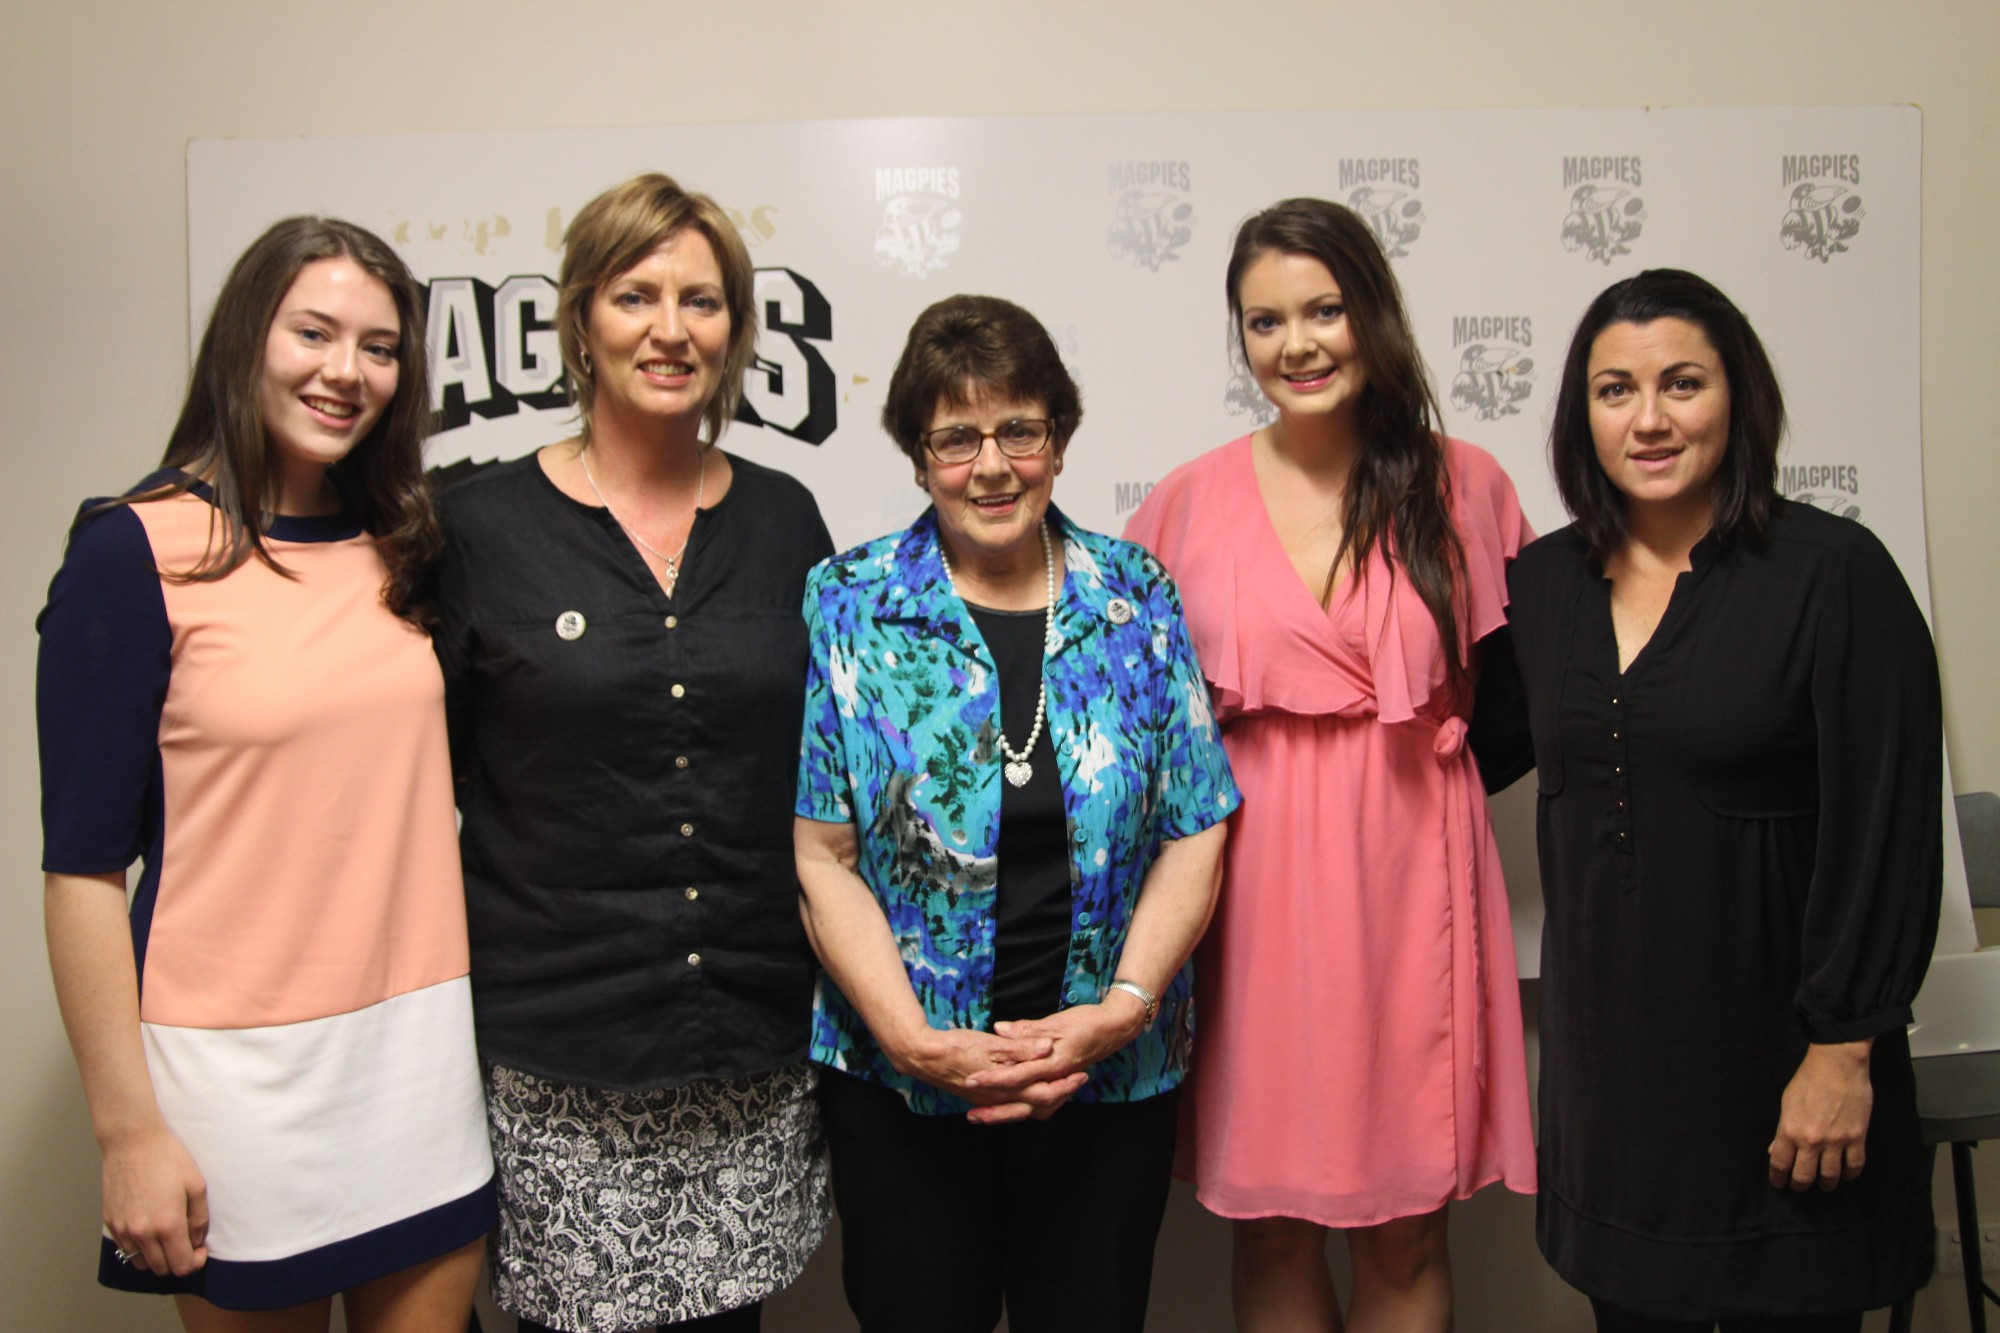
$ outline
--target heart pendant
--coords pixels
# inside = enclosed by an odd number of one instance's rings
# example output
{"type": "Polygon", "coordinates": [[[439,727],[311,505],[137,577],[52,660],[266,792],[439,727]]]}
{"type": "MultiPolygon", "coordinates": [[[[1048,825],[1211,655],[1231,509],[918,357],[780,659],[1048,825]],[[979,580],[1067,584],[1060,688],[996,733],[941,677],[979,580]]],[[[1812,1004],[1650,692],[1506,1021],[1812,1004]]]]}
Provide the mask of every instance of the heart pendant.
{"type": "Polygon", "coordinates": [[[1015,760],[1004,763],[1003,774],[1009,783],[1017,788],[1024,787],[1029,781],[1032,775],[1031,765],[1027,761],[1015,760]]]}

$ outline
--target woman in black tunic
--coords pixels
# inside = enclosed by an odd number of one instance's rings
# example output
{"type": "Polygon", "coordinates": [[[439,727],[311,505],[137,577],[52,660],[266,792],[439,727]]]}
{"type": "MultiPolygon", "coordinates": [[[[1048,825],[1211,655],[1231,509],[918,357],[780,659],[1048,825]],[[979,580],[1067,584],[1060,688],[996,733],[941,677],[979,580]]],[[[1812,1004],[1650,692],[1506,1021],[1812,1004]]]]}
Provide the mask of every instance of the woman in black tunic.
{"type": "Polygon", "coordinates": [[[1538,828],[1545,917],[1538,1240],[1556,1270],[1591,1297],[1600,1330],[1858,1330],[1862,1310],[1894,1302],[1924,1283],[1932,1262],[1929,1154],[1919,1139],[1905,1026],[1935,938],[1941,870],[1941,717],[1936,664],[1926,625],[1890,555],[1863,526],[1778,497],[1774,482],[1784,410],[1774,374],[1753,329],[1722,293],[1694,274],[1656,269],[1611,286],[1585,312],[1566,360],[1551,443],[1559,489],[1576,522],[1526,548],[1511,569],[1511,628],[1526,689],[1539,781],[1538,828]]]}
{"type": "Polygon", "coordinates": [[[495,1300],[529,1333],[756,1333],[763,1298],[795,1279],[829,1224],[828,1167],[807,1051],[814,974],[788,836],[808,657],[799,609],[808,569],[833,549],[812,496],[795,479],[719,448],[756,348],[754,270],[740,237],[715,201],[651,172],[611,187],[578,211],[566,231],[555,323],[581,426],[578,436],[476,474],[444,497],[438,628],[462,825],[474,1012],[501,1207],[490,1263],[495,1300]]]}

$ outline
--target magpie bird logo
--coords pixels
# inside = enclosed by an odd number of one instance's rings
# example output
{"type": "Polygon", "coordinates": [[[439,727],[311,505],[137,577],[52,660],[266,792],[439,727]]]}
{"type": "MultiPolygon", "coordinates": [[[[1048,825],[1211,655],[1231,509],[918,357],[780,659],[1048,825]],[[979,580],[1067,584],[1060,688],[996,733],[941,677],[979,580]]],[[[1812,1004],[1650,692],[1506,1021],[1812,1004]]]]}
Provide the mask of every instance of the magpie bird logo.
{"type": "Polygon", "coordinates": [[[1494,420],[1521,412],[1519,404],[1532,394],[1534,360],[1519,347],[1473,342],[1462,350],[1459,370],[1452,380],[1450,394],[1452,405],[1460,411],[1474,413],[1479,420],[1494,420]]]}
{"type": "Polygon", "coordinates": [[[1419,238],[1426,218],[1421,200],[1410,191],[1382,186],[1366,185],[1351,191],[1347,205],[1370,226],[1388,258],[1393,259],[1408,256],[1408,246],[1419,238]]]}
{"type": "Polygon", "coordinates": [[[1224,321],[1226,356],[1228,371],[1223,393],[1223,407],[1231,417],[1248,417],[1253,428],[1265,426],[1276,420],[1277,410],[1261,390],[1243,355],[1238,331],[1232,318],[1224,321]]]}
{"type": "Polygon", "coordinates": [[[1192,203],[1178,191],[1134,188],[1119,193],[1114,204],[1113,216],[1107,236],[1108,252],[1126,257],[1140,267],[1156,272],[1165,264],[1179,259],[1181,250],[1193,237],[1196,218],[1192,203]]]}
{"type": "Polygon", "coordinates": [[[953,201],[941,194],[899,194],[887,200],[874,245],[874,255],[879,265],[899,269],[907,275],[920,278],[946,266],[949,258],[960,246],[961,213],[953,201]]]}
{"type": "Polygon", "coordinates": [[[1561,236],[1563,248],[1609,266],[1615,258],[1631,252],[1631,242],[1639,237],[1647,217],[1642,199],[1631,189],[1586,182],[1571,193],[1569,210],[1563,221],[1561,236]]]}
{"type": "Polygon", "coordinates": [[[1834,255],[1849,250],[1848,243],[1859,231],[1866,212],[1859,194],[1842,185],[1807,181],[1793,187],[1780,227],[1779,238],[1784,249],[1804,252],[1805,256],[1827,264],[1834,255]]]}

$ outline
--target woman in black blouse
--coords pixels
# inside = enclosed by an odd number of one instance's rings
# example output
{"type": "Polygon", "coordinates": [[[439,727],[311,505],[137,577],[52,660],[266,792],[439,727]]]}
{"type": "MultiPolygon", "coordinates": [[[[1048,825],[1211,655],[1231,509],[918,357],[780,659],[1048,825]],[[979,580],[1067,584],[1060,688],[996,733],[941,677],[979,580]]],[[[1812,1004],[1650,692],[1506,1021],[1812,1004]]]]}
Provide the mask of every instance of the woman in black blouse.
{"type": "Polygon", "coordinates": [[[493,1266],[496,1299],[530,1330],[607,1333],[658,1326],[754,1331],[762,1297],[792,1281],[823,1234],[829,1213],[825,1160],[806,1051],[814,968],[799,916],[789,829],[807,657],[799,606],[807,570],[832,548],[811,495],[793,479],[714,447],[734,411],[755,341],[751,262],[719,207],[655,173],[617,185],[580,210],[567,232],[556,322],[582,425],[579,436],[478,475],[446,496],[439,644],[450,704],[472,943],[472,981],[502,1205],[493,1266]]]}
{"type": "Polygon", "coordinates": [[[1925,1282],[1933,1253],[1928,1154],[1919,1141],[1905,1026],[1935,935],[1941,867],[1941,716],[1935,659],[1924,620],[1889,554],[1863,526],[1779,497],[1774,484],[1784,406],[1757,335],[1723,294],[1694,274],[1656,269],[1611,286],[1585,312],[1566,360],[1551,442],[1558,485],[1575,522],[1526,548],[1511,569],[1511,627],[1526,688],[1539,780],[1538,832],[1546,917],[1543,971],[1539,1242],[1556,1270],[1591,1297],[1601,1330],[1858,1330],[1862,1310],[1894,1302],[1925,1282]]]}

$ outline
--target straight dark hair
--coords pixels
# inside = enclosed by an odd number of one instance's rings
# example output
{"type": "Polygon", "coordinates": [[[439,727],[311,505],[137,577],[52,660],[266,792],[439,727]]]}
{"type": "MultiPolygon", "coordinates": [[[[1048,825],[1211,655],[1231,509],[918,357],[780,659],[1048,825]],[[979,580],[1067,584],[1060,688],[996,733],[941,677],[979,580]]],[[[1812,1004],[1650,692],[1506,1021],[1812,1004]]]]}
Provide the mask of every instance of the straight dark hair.
{"type": "Polygon", "coordinates": [[[1761,341],[1743,313],[1712,283],[1688,271],[1653,268],[1609,286],[1585,309],[1565,358],[1550,437],[1551,462],[1561,498],[1593,554],[1602,561],[1626,541],[1625,498],[1599,465],[1589,418],[1589,361],[1596,339],[1613,323],[1649,324],[1664,317],[1684,320],[1700,328],[1720,358],[1730,400],[1725,456],[1711,488],[1712,532],[1722,542],[1763,540],[1778,493],[1778,449],[1785,430],[1785,411],[1777,377],[1761,341]]]}
{"type": "Polygon", "coordinates": [[[327,471],[343,506],[374,538],[387,571],[382,598],[393,613],[420,626],[430,622],[428,574],[443,545],[422,460],[423,445],[432,428],[423,292],[394,249],[367,230],[337,219],[299,216],[275,223],[240,256],[222,285],[198,350],[183,406],[160,465],[183,474],[172,483],[91,509],[80,522],[113,505],[167,498],[204,481],[211,491],[218,534],[192,569],[161,572],[175,583],[222,580],[254,556],[285,577],[294,577],[268,550],[265,499],[273,475],[272,446],[259,405],[266,340],[280,304],[303,268],[316,261],[345,258],[382,283],[392,298],[399,320],[397,392],[368,434],[327,471]]]}
{"type": "Polygon", "coordinates": [[[1041,401],[1051,421],[1054,450],[1064,449],[1083,417],[1080,393],[1048,332],[1030,311],[999,297],[956,294],[933,304],[917,316],[889,382],[881,419],[884,429],[921,472],[924,465],[922,437],[940,401],[963,407],[968,394],[981,389],[1014,401],[1041,401]]]}
{"type": "Polygon", "coordinates": [[[1466,666],[1457,615],[1464,575],[1463,551],[1451,518],[1451,487],[1445,460],[1441,413],[1408,320],[1398,282],[1370,226],[1351,210],[1320,198],[1286,199],[1247,219],[1238,229],[1226,272],[1226,293],[1240,351],[1245,355],[1241,285],[1245,271],[1262,254],[1274,252],[1307,256],[1326,266],[1338,286],[1366,384],[1356,408],[1361,447],[1344,496],[1344,536],[1325,577],[1320,601],[1329,600],[1342,562],[1350,559],[1358,572],[1379,542],[1385,546],[1391,572],[1400,563],[1435,621],[1454,685],[1464,686],[1466,666]]]}

